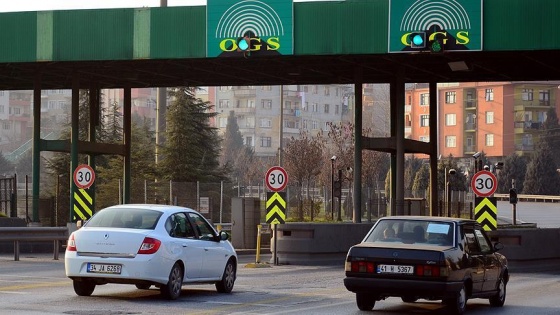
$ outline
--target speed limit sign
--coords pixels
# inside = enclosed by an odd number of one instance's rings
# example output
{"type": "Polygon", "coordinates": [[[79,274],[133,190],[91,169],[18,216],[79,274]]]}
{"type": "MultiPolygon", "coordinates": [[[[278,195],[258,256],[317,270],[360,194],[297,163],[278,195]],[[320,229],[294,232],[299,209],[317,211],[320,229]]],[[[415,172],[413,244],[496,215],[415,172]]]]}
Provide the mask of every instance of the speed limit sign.
{"type": "Polygon", "coordinates": [[[85,164],[80,164],[75,170],[73,176],[74,182],[77,187],[82,189],[86,189],[90,187],[93,183],[95,179],[95,175],[94,171],[89,165],[85,164]]]}
{"type": "Polygon", "coordinates": [[[282,191],[286,186],[288,181],[288,177],[287,173],[283,167],[279,166],[274,166],[269,169],[266,174],[265,179],[266,185],[268,189],[275,192],[282,191]]]}
{"type": "Polygon", "coordinates": [[[471,187],[473,191],[477,196],[482,197],[488,197],[494,194],[497,188],[497,179],[495,175],[489,171],[483,170],[475,173],[471,181],[471,187]]]}

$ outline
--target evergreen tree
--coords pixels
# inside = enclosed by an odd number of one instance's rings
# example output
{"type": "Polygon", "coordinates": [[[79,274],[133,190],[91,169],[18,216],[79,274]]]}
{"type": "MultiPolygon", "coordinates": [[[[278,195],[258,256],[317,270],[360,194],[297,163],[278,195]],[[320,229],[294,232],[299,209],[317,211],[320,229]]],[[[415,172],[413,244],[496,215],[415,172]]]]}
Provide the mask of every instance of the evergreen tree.
{"type": "Polygon", "coordinates": [[[237,119],[234,111],[230,111],[227,122],[220,163],[224,168],[231,171],[231,179],[234,181],[250,181],[251,176],[247,173],[251,170],[250,166],[253,159],[253,152],[252,148],[243,144],[243,139],[237,123],[237,119]]]}
{"type": "Polygon", "coordinates": [[[420,168],[422,165],[422,161],[414,156],[411,156],[411,157],[405,160],[405,169],[404,174],[405,188],[404,186],[405,192],[405,197],[410,197],[412,194],[413,187],[415,177],[417,172],[420,168]]]}
{"type": "Polygon", "coordinates": [[[427,196],[427,190],[429,189],[430,179],[430,168],[429,164],[422,164],[415,177],[414,182],[412,186],[412,190],[414,197],[421,198],[427,196]],[[426,193],[426,195],[423,194],[426,193]]]}
{"type": "Polygon", "coordinates": [[[6,159],[6,158],[2,152],[0,152],[0,175],[8,176],[12,176],[14,172],[14,167],[13,163],[6,159]]]}
{"type": "Polygon", "coordinates": [[[190,182],[217,182],[225,179],[225,170],[219,165],[220,145],[221,140],[215,128],[210,126],[210,119],[217,114],[210,111],[212,106],[208,103],[194,97],[195,88],[179,87],[169,92],[173,99],[167,110],[167,127],[166,142],[162,148],[161,174],[164,178],[175,181],[190,182]]]}
{"type": "Polygon", "coordinates": [[[559,122],[556,111],[554,107],[550,107],[547,112],[546,119],[543,124],[543,130],[542,139],[546,144],[551,151],[552,155],[556,168],[560,168],[560,127],[559,122]]]}
{"type": "Polygon", "coordinates": [[[445,184],[446,173],[447,171],[447,179],[449,183],[449,189],[452,191],[466,191],[468,186],[468,182],[466,177],[462,171],[458,166],[456,159],[450,154],[447,159],[440,160],[438,164],[438,191],[443,192],[445,191],[446,182],[445,184]],[[451,169],[455,169],[455,174],[448,174],[451,169]]]}
{"type": "Polygon", "coordinates": [[[560,191],[560,177],[555,164],[552,150],[545,141],[539,141],[536,152],[534,154],[527,167],[523,189],[523,193],[527,194],[544,195],[558,195],[560,191]]]}
{"type": "Polygon", "coordinates": [[[527,167],[527,163],[526,159],[522,156],[517,155],[516,153],[512,153],[503,160],[504,164],[503,169],[497,172],[498,184],[498,193],[509,193],[512,183],[512,179],[516,180],[515,181],[515,186],[518,193],[522,193],[524,186],[524,180],[527,167]]]}

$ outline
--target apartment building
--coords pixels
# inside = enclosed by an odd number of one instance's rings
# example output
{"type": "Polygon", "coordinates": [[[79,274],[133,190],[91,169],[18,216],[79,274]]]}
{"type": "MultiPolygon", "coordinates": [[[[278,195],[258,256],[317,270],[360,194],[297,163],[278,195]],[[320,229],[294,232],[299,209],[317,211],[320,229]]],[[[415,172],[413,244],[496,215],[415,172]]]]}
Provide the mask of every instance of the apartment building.
{"type": "MultiPolygon", "coordinates": [[[[534,145],[539,139],[548,110],[553,106],[559,113],[560,107],[560,100],[558,96],[558,82],[475,82],[473,83],[454,83],[438,85],[437,101],[438,107],[438,154],[443,156],[470,157],[477,152],[482,151],[489,157],[500,159],[514,152],[521,155],[531,154],[534,150],[534,145]]],[[[405,105],[405,134],[407,138],[429,142],[429,88],[427,84],[416,84],[406,88],[405,105]]]]}

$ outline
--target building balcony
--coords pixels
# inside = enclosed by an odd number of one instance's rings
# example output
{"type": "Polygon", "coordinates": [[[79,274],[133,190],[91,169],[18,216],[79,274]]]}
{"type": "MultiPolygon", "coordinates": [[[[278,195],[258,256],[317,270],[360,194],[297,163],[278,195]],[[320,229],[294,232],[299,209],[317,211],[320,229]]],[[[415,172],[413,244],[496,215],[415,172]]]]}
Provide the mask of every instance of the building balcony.
{"type": "Polygon", "coordinates": [[[256,110],[255,107],[236,107],[235,109],[234,107],[234,111],[237,115],[238,114],[255,113],[256,110]]]}
{"type": "Polygon", "coordinates": [[[468,132],[475,132],[476,130],[476,123],[465,123],[465,131],[468,132]]]}
{"type": "Polygon", "coordinates": [[[464,154],[473,154],[477,152],[476,147],[477,146],[471,145],[466,145],[468,146],[464,146],[464,154]]]}
{"type": "Polygon", "coordinates": [[[234,97],[241,98],[247,98],[256,97],[256,89],[252,88],[241,88],[239,89],[235,89],[234,92],[234,97]]]}
{"type": "Polygon", "coordinates": [[[519,101],[514,104],[514,111],[521,111],[527,109],[547,109],[551,106],[552,102],[547,100],[548,101],[544,101],[535,100],[531,101],[519,101]]]}
{"type": "Polygon", "coordinates": [[[465,104],[465,110],[475,110],[477,107],[477,102],[475,101],[466,101],[465,104]]]}
{"type": "Polygon", "coordinates": [[[514,122],[514,125],[515,133],[519,133],[536,132],[542,130],[543,130],[543,123],[541,122],[521,121],[516,121],[518,122],[514,122]]]}

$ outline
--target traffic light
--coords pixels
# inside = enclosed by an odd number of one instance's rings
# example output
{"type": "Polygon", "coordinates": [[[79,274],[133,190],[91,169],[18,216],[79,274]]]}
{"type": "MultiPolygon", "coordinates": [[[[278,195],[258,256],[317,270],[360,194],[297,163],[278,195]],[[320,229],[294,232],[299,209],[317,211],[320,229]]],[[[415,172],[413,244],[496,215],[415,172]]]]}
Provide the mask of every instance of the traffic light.
{"type": "Polygon", "coordinates": [[[426,48],[426,33],[424,32],[414,32],[409,35],[410,45],[410,47],[414,49],[422,49],[426,48]]]}
{"type": "Polygon", "coordinates": [[[341,196],[341,180],[336,180],[338,181],[335,181],[333,185],[334,185],[334,197],[336,197],[340,198],[341,196]]]}
{"type": "Polygon", "coordinates": [[[517,193],[515,188],[511,188],[509,192],[509,203],[512,204],[517,204],[518,199],[517,197],[517,193]]]}

